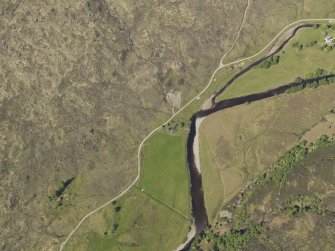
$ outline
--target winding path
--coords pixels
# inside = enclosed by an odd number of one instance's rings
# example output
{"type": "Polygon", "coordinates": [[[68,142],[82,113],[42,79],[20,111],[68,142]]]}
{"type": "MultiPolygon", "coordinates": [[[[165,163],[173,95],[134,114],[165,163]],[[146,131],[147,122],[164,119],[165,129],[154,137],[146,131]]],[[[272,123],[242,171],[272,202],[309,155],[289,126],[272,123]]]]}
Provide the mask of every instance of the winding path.
{"type": "Polygon", "coordinates": [[[85,220],[93,214],[110,204],[112,202],[118,199],[124,195],[135,185],[138,180],[140,176],[141,166],[141,151],[143,146],[146,141],[164,125],[171,121],[174,118],[193,102],[199,98],[211,85],[215,75],[219,70],[228,66],[244,61],[252,59],[258,56],[264,52],[272,43],[276,41],[283,32],[288,28],[297,24],[305,22],[324,21],[335,21],[335,19],[326,18],[316,19],[302,19],[294,22],[290,24],[285,27],[276,35],[274,39],[269,42],[262,50],[255,54],[251,56],[234,61],[227,64],[222,63],[223,60],[234,47],[239,38],[249,5],[249,0],[248,1],[247,6],[244,13],[243,19],[235,40],[230,48],[222,57],[220,61],[219,65],[213,73],[208,83],[201,92],[188,102],[180,109],[175,113],[162,125],[158,127],[152,131],[143,139],[138,148],[138,173],[136,177],[132,183],[121,193],[89,213],[82,218],[77,225],[68,236],[60,245],[60,251],[62,251],[67,243],[71,237],[85,220]]]}

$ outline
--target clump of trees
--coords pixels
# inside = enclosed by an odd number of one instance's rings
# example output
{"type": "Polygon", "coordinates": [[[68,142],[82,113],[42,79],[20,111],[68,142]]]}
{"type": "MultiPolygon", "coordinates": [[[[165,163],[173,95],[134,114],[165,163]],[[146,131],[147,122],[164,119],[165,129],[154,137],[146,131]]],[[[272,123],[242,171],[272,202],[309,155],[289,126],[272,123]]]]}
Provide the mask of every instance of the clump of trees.
{"type": "Polygon", "coordinates": [[[184,128],[186,124],[185,123],[184,121],[177,121],[173,120],[171,121],[166,124],[162,126],[163,130],[167,131],[168,132],[173,133],[177,132],[178,129],[183,128],[184,128]]]}
{"type": "Polygon", "coordinates": [[[320,46],[320,50],[327,52],[328,52],[332,51],[335,47],[335,44],[331,45],[333,44],[324,44],[320,46]]]}
{"type": "Polygon", "coordinates": [[[249,241],[255,238],[260,234],[261,234],[262,230],[260,225],[253,225],[245,229],[232,229],[223,235],[222,239],[222,243],[226,250],[237,250],[239,249],[249,241]]]}
{"type": "Polygon", "coordinates": [[[328,146],[333,145],[335,144],[335,138],[327,136],[328,135],[323,135],[320,137],[313,143],[309,146],[310,151],[313,151],[317,149],[323,148],[328,146]]]}
{"type": "Polygon", "coordinates": [[[294,168],[297,163],[305,159],[315,150],[335,144],[335,138],[330,137],[325,134],[317,139],[314,143],[307,145],[307,141],[303,140],[296,145],[280,157],[275,164],[271,165],[266,172],[259,176],[254,183],[251,188],[245,196],[240,208],[238,210],[243,209],[243,205],[258,191],[263,188],[266,184],[272,181],[279,186],[283,186],[285,183],[286,177],[289,171],[294,168]]]}
{"type": "Polygon", "coordinates": [[[319,77],[325,76],[327,72],[323,69],[319,68],[317,68],[312,77],[316,77],[314,78],[319,77]]]}
{"type": "Polygon", "coordinates": [[[206,240],[209,244],[210,247],[209,250],[217,251],[226,250],[232,251],[241,249],[246,243],[256,238],[264,231],[261,224],[253,224],[249,226],[242,229],[237,228],[233,228],[228,231],[223,235],[220,236],[218,233],[214,233],[211,229],[207,228],[202,235],[196,237],[191,246],[191,250],[199,250],[199,245],[202,240],[206,240]]]}
{"type": "Polygon", "coordinates": [[[293,86],[285,91],[287,92],[285,93],[294,93],[302,90],[305,88],[316,88],[321,85],[328,85],[332,83],[334,83],[335,77],[331,76],[325,77],[326,75],[330,73],[325,70],[320,68],[319,68],[313,73],[307,74],[306,77],[310,79],[311,78],[317,78],[326,77],[309,83],[303,84],[304,79],[300,77],[298,77],[295,79],[295,83],[302,83],[299,85],[293,86]]]}
{"type": "Polygon", "coordinates": [[[70,184],[74,181],[75,177],[71,177],[65,181],[60,182],[57,189],[54,193],[54,194],[48,197],[50,202],[52,203],[54,208],[56,208],[62,206],[63,202],[63,194],[68,188],[70,184]]]}
{"type": "MultiPolygon", "coordinates": [[[[291,169],[295,167],[296,163],[306,159],[310,154],[317,149],[325,147],[331,145],[335,144],[335,139],[331,138],[326,135],[323,135],[314,142],[316,143],[307,146],[307,141],[304,140],[299,143],[290,150],[283,155],[275,164],[271,166],[267,172],[270,175],[266,177],[269,181],[271,180],[281,187],[285,184],[286,177],[288,173],[291,169]]],[[[263,183],[267,183],[264,180],[263,183]]]]}
{"type": "MultiPolygon", "coordinates": [[[[322,32],[323,36],[327,36],[329,33],[329,31],[334,31],[335,29],[335,25],[331,24],[317,24],[313,25],[314,30],[315,29],[319,29],[322,32]]],[[[319,48],[323,51],[329,52],[333,50],[335,48],[335,44],[321,44],[319,48]]],[[[312,47],[316,45],[318,43],[314,41],[311,41],[309,44],[310,47],[312,47]]],[[[306,45],[307,47],[307,44],[306,45]]]]}
{"type": "Polygon", "coordinates": [[[329,24],[319,24],[312,26],[317,29],[319,29],[324,32],[327,32],[329,30],[335,30],[335,25],[329,24]]]}
{"type": "Polygon", "coordinates": [[[267,69],[274,65],[277,65],[278,64],[280,60],[280,56],[278,55],[274,55],[276,56],[272,56],[268,59],[263,61],[260,65],[261,68],[265,68],[267,69]]]}
{"type": "Polygon", "coordinates": [[[294,166],[294,164],[302,160],[306,159],[309,153],[308,147],[306,145],[307,141],[303,140],[282,156],[275,164],[270,167],[271,179],[274,183],[281,187],[285,184],[286,177],[288,173],[294,166]]]}
{"type": "Polygon", "coordinates": [[[323,214],[327,211],[325,206],[321,199],[314,195],[293,195],[289,197],[289,198],[286,202],[286,206],[282,208],[281,207],[281,212],[289,214],[295,216],[293,215],[301,214],[305,212],[310,212],[319,214],[323,214]]]}
{"type": "Polygon", "coordinates": [[[305,45],[298,43],[300,42],[296,42],[292,44],[292,45],[293,48],[297,48],[298,51],[302,50],[304,46],[305,45]]]}
{"type": "Polygon", "coordinates": [[[306,84],[306,88],[314,88],[314,89],[318,87],[319,85],[318,81],[313,81],[315,82],[309,83],[306,84]]]}
{"type": "Polygon", "coordinates": [[[304,45],[298,42],[294,42],[292,45],[292,47],[297,49],[299,51],[303,49],[305,46],[305,48],[309,48],[313,47],[318,44],[318,41],[317,40],[313,40],[308,42],[304,45]]]}

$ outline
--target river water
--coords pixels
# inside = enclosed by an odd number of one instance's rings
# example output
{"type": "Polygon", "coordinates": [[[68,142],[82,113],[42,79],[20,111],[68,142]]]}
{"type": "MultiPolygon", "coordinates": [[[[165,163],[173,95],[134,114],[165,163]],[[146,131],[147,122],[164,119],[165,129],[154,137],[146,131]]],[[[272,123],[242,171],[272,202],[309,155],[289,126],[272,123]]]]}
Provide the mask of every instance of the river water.
{"type": "MultiPolygon", "coordinates": [[[[204,195],[202,187],[202,180],[200,171],[200,167],[197,167],[195,159],[194,146],[194,142],[197,132],[196,123],[198,119],[202,119],[216,112],[236,106],[249,103],[276,96],[286,92],[286,91],[292,87],[301,85],[301,84],[305,85],[312,82],[331,77],[335,77],[335,75],[333,74],[316,78],[308,79],[298,82],[293,82],[267,91],[221,101],[216,103],[215,99],[221,94],[237,79],[244,74],[260,64],[265,60],[282,50],[285,45],[291,40],[300,29],[313,26],[313,24],[304,24],[293,29],[292,33],[275,51],[251,64],[239,72],[230,79],[225,86],[214,94],[212,100],[214,105],[210,108],[205,110],[201,110],[193,114],[190,120],[190,128],[187,143],[187,160],[189,171],[191,187],[190,190],[192,202],[192,211],[194,222],[195,232],[193,228],[194,235],[201,233],[208,224],[208,218],[204,200],[204,195]]],[[[180,250],[188,250],[191,244],[193,239],[189,238],[188,243],[185,243],[183,248],[180,250]]]]}

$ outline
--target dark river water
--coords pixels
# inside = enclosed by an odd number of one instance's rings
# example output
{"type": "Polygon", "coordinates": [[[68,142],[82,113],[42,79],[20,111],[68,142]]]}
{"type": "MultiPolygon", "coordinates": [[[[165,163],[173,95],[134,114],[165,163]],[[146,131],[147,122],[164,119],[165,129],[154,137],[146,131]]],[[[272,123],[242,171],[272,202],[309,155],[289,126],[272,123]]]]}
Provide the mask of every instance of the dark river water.
{"type": "MultiPolygon", "coordinates": [[[[195,163],[194,157],[193,146],[196,133],[196,119],[205,117],[222,110],[236,106],[253,102],[279,95],[286,92],[290,88],[295,86],[304,85],[323,79],[331,77],[335,77],[335,75],[333,74],[316,78],[303,80],[299,82],[292,82],[264,92],[252,94],[240,97],[224,100],[216,103],[215,101],[216,97],[223,93],[235,80],[261,63],[275,54],[282,50],[285,45],[291,40],[300,29],[313,26],[313,24],[304,24],[295,28],[292,33],[275,51],[251,64],[239,72],[230,79],[223,88],[216,92],[212,101],[212,108],[205,110],[201,110],[192,115],[190,122],[190,130],[187,141],[187,159],[190,177],[191,188],[190,190],[192,202],[192,212],[196,229],[196,233],[198,234],[203,231],[208,224],[208,218],[204,200],[204,195],[202,187],[202,181],[201,174],[199,173],[195,163]]],[[[183,250],[188,250],[192,241],[191,240],[183,250]]]]}

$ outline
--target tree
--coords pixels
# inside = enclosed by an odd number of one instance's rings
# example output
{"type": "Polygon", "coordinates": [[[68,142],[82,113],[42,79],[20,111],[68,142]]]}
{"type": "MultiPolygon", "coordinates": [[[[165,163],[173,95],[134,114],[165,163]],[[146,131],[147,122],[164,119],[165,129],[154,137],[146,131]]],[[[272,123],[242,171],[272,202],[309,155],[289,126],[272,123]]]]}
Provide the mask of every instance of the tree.
{"type": "Polygon", "coordinates": [[[119,225],[120,224],[113,224],[113,231],[116,231],[118,229],[119,225]]]}

